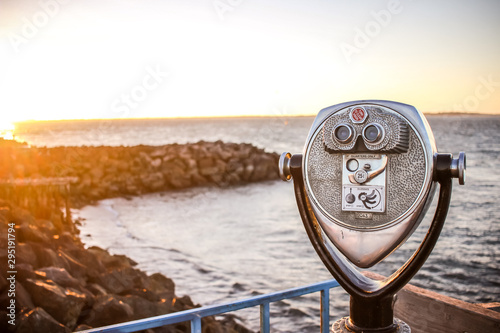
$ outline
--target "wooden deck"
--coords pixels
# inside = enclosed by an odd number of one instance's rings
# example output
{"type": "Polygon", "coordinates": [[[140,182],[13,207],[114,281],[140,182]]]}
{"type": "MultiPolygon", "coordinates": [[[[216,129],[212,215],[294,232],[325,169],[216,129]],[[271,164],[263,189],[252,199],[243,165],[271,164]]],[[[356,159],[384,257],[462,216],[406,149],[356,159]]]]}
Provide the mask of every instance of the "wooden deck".
{"type": "MultiPolygon", "coordinates": [[[[497,302],[484,304],[472,304],[447,296],[408,284],[396,295],[396,300],[394,309],[396,317],[406,322],[411,328],[411,333],[443,333],[447,332],[474,333],[500,333],[500,312],[493,310],[500,307],[500,303],[497,302]]],[[[374,279],[384,279],[379,274],[369,273],[367,275],[374,279]]]]}

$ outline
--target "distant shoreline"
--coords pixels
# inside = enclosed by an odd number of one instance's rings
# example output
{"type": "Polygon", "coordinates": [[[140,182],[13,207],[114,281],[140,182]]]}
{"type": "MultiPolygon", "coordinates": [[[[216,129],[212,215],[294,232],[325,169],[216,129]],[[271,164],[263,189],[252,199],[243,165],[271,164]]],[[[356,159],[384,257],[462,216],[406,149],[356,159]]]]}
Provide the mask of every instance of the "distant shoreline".
{"type": "Polygon", "coordinates": [[[496,114],[476,113],[471,113],[451,112],[440,112],[438,113],[424,113],[424,114],[426,117],[431,116],[479,116],[484,117],[491,116],[496,117],[500,116],[500,114],[496,114]]]}
{"type": "MultiPolygon", "coordinates": [[[[49,123],[66,122],[81,121],[85,122],[102,121],[143,121],[166,120],[170,120],[174,121],[181,120],[196,120],[219,119],[250,119],[273,118],[305,118],[309,117],[313,118],[317,114],[312,114],[310,115],[256,115],[234,116],[191,117],[181,117],[147,118],[107,118],[77,119],[44,120],[26,120],[13,122],[13,124],[38,123],[49,123]]],[[[500,117],[500,114],[475,113],[465,112],[433,112],[431,113],[425,112],[423,113],[426,117],[431,116],[466,116],[495,117],[500,117]]]]}

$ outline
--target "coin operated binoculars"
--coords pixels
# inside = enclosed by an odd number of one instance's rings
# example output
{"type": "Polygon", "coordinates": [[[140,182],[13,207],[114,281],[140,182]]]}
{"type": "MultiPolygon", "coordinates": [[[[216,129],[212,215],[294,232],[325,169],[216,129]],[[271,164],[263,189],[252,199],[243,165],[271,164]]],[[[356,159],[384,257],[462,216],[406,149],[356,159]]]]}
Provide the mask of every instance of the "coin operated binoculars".
{"type": "Polygon", "coordinates": [[[389,101],[367,100],[339,104],[321,110],[315,119],[307,139],[303,154],[283,153],[280,159],[280,177],[287,181],[293,178],[296,200],[306,231],[313,246],[325,265],[338,282],[350,295],[350,315],[334,323],[332,332],[410,332],[409,326],[393,316],[394,295],[412,278],[424,263],[436,243],[446,218],[451,196],[451,180],[456,177],[463,186],[465,179],[465,155],[462,151],[456,159],[450,154],[442,154],[437,152],[433,135],[425,117],[415,108],[409,105],[389,101]],[[439,182],[439,198],[435,214],[428,231],[420,246],[402,267],[383,281],[374,280],[361,273],[357,268],[369,268],[381,261],[403,244],[419,225],[431,202],[439,182]]]}

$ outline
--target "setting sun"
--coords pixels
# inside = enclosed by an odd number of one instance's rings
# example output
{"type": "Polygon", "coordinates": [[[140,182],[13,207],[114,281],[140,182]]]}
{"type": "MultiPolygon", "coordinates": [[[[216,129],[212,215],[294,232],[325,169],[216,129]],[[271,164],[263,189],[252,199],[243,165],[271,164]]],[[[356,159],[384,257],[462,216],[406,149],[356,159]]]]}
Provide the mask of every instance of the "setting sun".
{"type": "Polygon", "coordinates": [[[9,140],[14,140],[13,133],[15,129],[15,125],[11,123],[6,121],[0,120],[0,138],[6,139],[9,140]]]}

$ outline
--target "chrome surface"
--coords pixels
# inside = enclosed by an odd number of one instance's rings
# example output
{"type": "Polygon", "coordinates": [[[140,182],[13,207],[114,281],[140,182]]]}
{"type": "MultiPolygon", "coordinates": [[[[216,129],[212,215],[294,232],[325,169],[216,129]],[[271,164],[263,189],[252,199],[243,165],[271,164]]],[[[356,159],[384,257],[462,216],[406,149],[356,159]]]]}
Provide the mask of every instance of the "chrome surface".
{"type": "Polygon", "coordinates": [[[279,163],[279,172],[280,178],[284,181],[288,181],[292,178],[290,170],[290,161],[291,155],[289,152],[285,152],[280,156],[279,163]]]}
{"type": "MultiPolygon", "coordinates": [[[[412,106],[395,102],[372,100],[365,100],[340,104],[321,110],[313,123],[306,142],[302,167],[306,190],[311,202],[311,207],[324,233],[340,252],[358,267],[367,268],[372,266],[387,256],[399,247],[419,225],[433,197],[435,190],[432,179],[434,164],[433,156],[437,151],[433,135],[425,117],[412,106]],[[369,112],[370,108],[378,108],[404,121],[416,139],[410,140],[411,145],[420,145],[423,152],[423,174],[422,185],[414,195],[414,199],[408,208],[387,220],[389,215],[387,211],[380,213],[362,214],[358,212],[333,214],[324,205],[325,200],[329,200],[327,192],[318,192],[311,183],[309,171],[311,162],[310,153],[316,138],[321,134],[324,127],[329,118],[338,113],[360,107],[369,112]],[[378,218],[381,222],[374,221],[378,218]]],[[[346,162],[353,157],[339,151],[334,151],[329,154],[339,154],[345,156],[342,163],[343,167],[347,170],[346,162]]],[[[386,133],[384,141],[390,140],[391,133],[386,133]]],[[[392,171],[386,166],[389,170],[384,169],[390,176],[392,171]]],[[[348,154],[355,156],[356,152],[348,154]]],[[[374,181],[379,177],[373,177],[374,181]]],[[[360,162],[361,166],[366,163],[360,162]]]]}
{"type": "MultiPolygon", "coordinates": [[[[355,183],[361,184],[365,182],[373,179],[377,176],[384,172],[387,166],[387,164],[388,160],[387,155],[383,155],[381,161],[382,159],[382,162],[380,166],[376,169],[370,172],[364,171],[369,169],[370,171],[372,167],[370,163],[365,163],[364,168],[365,170],[361,170],[355,171],[358,172],[362,171],[366,173],[366,177],[361,178],[361,179],[357,177],[356,173],[350,174],[348,174],[349,181],[353,184],[357,184],[355,183]]],[[[349,168],[347,164],[346,165],[346,166],[349,171],[349,168]]]]}
{"type": "Polygon", "coordinates": [[[453,177],[458,179],[460,185],[464,185],[465,183],[466,161],[466,157],[465,152],[460,152],[458,158],[454,159],[452,159],[450,170],[453,177]]]}
{"type": "MultiPolygon", "coordinates": [[[[348,328],[349,326],[349,317],[343,317],[335,322],[332,326],[331,332],[334,333],[352,333],[353,331],[352,329],[348,328]]],[[[410,326],[403,321],[399,319],[395,318],[394,323],[398,328],[396,333],[411,333],[411,329],[410,326]]]]}
{"type": "Polygon", "coordinates": [[[330,114],[323,124],[323,140],[328,152],[358,151],[363,146],[370,151],[376,151],[390,153],[401,153],[407,151],[409,147],[409,134],[408,121],[402,118],[399,114],[381,106],[367,104],[362,107],[358,105],[339,110],[330,114]],[[353,130],[353,139],[348,142],[340,142],[334,138],[331,134],[339,124],[350,125],[353,130]],[[356,111],[362,112],[368,124],[361,122],[354,122],[352,114],[356,111]],[[376,137],[370,137],[365,129],[372,129],[376,130],[376,137]],[[384,110],[377,110],[384,108],[384,110]]]}

